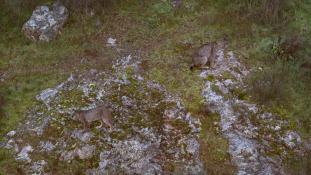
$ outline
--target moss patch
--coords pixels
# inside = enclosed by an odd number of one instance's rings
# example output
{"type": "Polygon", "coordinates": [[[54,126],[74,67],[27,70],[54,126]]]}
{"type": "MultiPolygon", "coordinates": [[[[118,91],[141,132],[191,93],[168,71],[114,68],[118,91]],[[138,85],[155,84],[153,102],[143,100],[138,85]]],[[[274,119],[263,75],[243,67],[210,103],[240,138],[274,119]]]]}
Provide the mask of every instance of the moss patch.
{"type": "Polygon", "coordinates": [[[228,146],[229,148],[228,142],[221,134],[220,129],[218,124],[220,121],[220,116],[216,114],[210,114],[204,118],[202,121],[201,142],[201,159],[203,160],[206,171],[212,174],[234,174],[235,172],[235,167],[231,164],[231,160],[230,156],[228,152],[228,146]]]}

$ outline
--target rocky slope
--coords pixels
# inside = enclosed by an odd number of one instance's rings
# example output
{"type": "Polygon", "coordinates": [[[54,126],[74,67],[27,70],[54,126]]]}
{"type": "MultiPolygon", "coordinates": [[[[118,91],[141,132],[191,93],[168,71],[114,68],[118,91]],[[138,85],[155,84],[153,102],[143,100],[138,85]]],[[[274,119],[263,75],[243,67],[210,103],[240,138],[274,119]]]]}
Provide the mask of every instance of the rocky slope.
{"type": "Polygon", "coordinates": [[[220,43],[217,50],[217,56],[213,68],[209,68],[201,73],[200,76],[206,79],[206,83],[202,93],[206,103],[211,111],[220,115],[221,119],[219,124],[225,137],[229,140],[229,152],[232,156],[232,160],[238,168],[237,174],[241,175],[248,174],[285,174],[282,164],[282,161],[289,152],[296,152],[302,154],[301,149],[301,138],[295,131],[290,130],[290,123],[281,119],[281,117],[265,111],[264,107],[248,102],[245,90],[247,88],[243,83],[243,79],[250,72],[244,65],[240,63],[236,56],[231,51],[227,51],[220,43]]]}
{"type": "MultiPolygon", "coordinates": [[[[146,79],[140,74],[141,70],[140,57],[125,54],[114,62],[111,71],[99,72],[93,69],[70,77],[66,81],[55,87],[44,90],[36,97],[38,102],[27,114],[25,121],[14,131],[9,132],[4,147],[10,149],[26,174],[134,174],[207,174],[200,159],[200,144],[199,137],[201,122],[186,111],[179,97],[168,92],[163,85],[146,79]],[[88,130],[83,130],[82,124],[73,120],[74,111],[91,109],[102,104],[107,104],[112,108],[114,128],[105,127],[97,130],[94,123],[88,130]]],[[[221,132],[229,141],[229,151],[233,163],[237,168],[237,174],[286,174],[283,165],[284,158],[289,154],[303,154],[300,137],[296,132],[291,130],[290,123],[278,116],[265,111],[264,107],[248,102],[243,79],[250,71],[241,63],[231,51],[227,51],[224,45],[219,43],[217,50],[217,56],[214,66],[203,71],[198,76],[202,77],[206,82],[202,92],[206,105],[210,111],[220,116],[221,121],[215,124],[221,128],[221,132]]],[[[109,40],[108,45],[118,50],[115,41],[109,40]]]]}
{"type": "Polygon", "coordinates": [[[192,174],[203,173],[203,168],[199,157],[200,146],[198,140],[198,135],[200,131],[200,121],[192,117],[184,108],[179,98],[167,92],[163,86],[155,82],[146,80],[139,73],[139,59],[128,54],[114,62],[113,72],[99,72],[92,70],[77,76],[72,76],[66,81],[54,88],[47,89],[37,96],[38,104],[30,110],[24,123],[20,125],[16,131],[8,135],[8,141],[5,147],[14,150],[16,159],[27,174],[56,174],[60,173],[73,174],[78,172],[88,174],[165,174],[177,173],[192,174]],[[102,104],[108,104],[112,107],[114,127],[110,130],[107,126],[97,131],[94,123],[89,130],[84,130],[80,123],[71,119],[76,109],[88,110],[102,104]]]}

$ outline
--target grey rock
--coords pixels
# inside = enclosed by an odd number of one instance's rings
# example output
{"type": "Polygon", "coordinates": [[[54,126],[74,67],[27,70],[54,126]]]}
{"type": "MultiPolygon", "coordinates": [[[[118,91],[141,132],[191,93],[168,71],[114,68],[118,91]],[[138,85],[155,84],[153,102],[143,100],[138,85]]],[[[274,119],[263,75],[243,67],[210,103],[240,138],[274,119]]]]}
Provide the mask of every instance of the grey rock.
{"type": "Polygon", "coordinates": [[[284,142],[288,147],[292,149],[298,145],[299,144],[301,144],[301,139],[299,135],[295,132],[291,131],[288,131],[285,136],[285,137],[282,138],[284,142]]]}
{"type": "Polygon", "coordinates": [[[48,100],[53,97],[55,97],[55,95],[59,92],[57,91],[59,90],[50,88],[48,89],[47,89],[43,91],[37,96],[36,95],[36,99],[40,101],[47,102],[47,100],[48,100]]]}
{"type": "Polygon", "coordinates": [[[134,106],[134,102],[133,102],[131,98],[130,100],[130,98],[126,96],[122,96],[121,98],[122,100],[122,104],[127,107],[133,107],[134,106]]]}
{"type": "Polygon", "coordinates": [[[186,151],[191,154],[196,154],[198,155],[199,153],[200,145],[197,140],[193,138],[190,138],[185,141],[186,145],[186,151]]]}
{"type": "Polygon", "coordinates": [[[22,30],[27,38],[28,38],[34,41],[50,41],[56,38],[56,37],[65,23],[68,18],[68,11],[65,6],[58,4],[60,3],[54,3],[51,7],[45,6],[39,6],[33,11],[32,15],[28,21],[23,25],[22,30]]]}
{"type": "Polygon", "coordinates": [[[69,162],[74,159],[77,155],[77,154],[76,150],[73,150],[69,151],[65,151],[61,153],[60,160],[67,161],[69,162]]]}
{"type": "Polygon", "coordinates": [[[4,148],[7,149],[13,149],[14,147],[14,151],[17,152],[19,151],[19,148],[14,139],[12,139],[8,140],[8,141],[5,145],[4,143],[4,148]]]}
{"type": "Polygon", "coordinates": [[[128,174],[161,174],[162,170],[160,165],[151,161],[158,151],[157,146],[152,148],[151,144],[145,144],[135,140],[130,140],[126,141],[121,141],[115,144],[113,149],[110,151],[105,151],[100,154],[100,161],[99,165],[100,165],[98,169],[102,172],[109,170],[111,172],[120,172],[120,169],[124,171],[128,174]],[[115,159],[109,159],[109,157],[115,157],[115,159]]]}
{"type": "Polygon", "coordinates": [[[107,39],[107,46],[114,47],[116,46],[116,39],[110,37],[110,38],[107,39]]]}
{"type": "Polygon", "coordinates": [[[17,132],[13,130],[7,133],[8,138],[9,137],[11,137],[15,136],[16,133],[17,132]]]}
{"type": "Polygon", "coordinates": [[[72,137],[77,138],[81,141],[86,143],[90,142],[90,141],[94,136],[95,135],[91,132],[84,132],[84,130],[79,130],[77,129],[73,131],[72,136],[72,137]]]}
{"type": "Polygon", "coordinates": [[[87,145],[85,146],[84,146],[76,151],[78,156],[79,156],[80,159],[86,159],[90,158],[94,155],[96,147],[93,145],[87,145]]]}
{"type": "Polygon", "coordinates": [[[39,146],[41,149],[41,151],[46,152],[50,152],[55,149],[55,145],[51,142],[49,141],[45,141],[47,142],[40,141],[40,146],[39,146]]]}
{"type": "Polygon", "coordinates": [[[35,150],[31,147],[33,146],[28,145],[22,148],[22,150],[18,154],[16,159],[19,160],[30,162],[31,162],[31,160],[29,156],[29,153],[33,152],[35,150]]]}
{"type": "Polygon", "coordinates": [[[30,171],[29,169],[28,174],[37,175],[46,175],[48,174],[44,173],[44,168],[46,164],[47,166],[47,162],[44,160],[40,160],[35,162],[34,162],[30,168],[30,171]]]}

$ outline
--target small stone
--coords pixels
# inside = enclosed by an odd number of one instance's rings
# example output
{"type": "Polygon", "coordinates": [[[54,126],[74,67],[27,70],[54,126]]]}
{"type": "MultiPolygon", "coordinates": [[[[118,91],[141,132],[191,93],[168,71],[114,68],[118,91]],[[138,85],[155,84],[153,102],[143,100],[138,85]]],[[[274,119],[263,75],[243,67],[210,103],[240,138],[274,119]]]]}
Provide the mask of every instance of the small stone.
{"type": "Polygon", "coordinates": [[[46,103],[47,103],[49,99],[55,96],[58,92],[58,90],[50,88],[48,89],[47,89],[41,92],[40,95],[36,96],[36,99],[40,101],[42,101],[46,103]]]}
{"type": "Polygon", "coordinates": [[[70,161],[74,159],[77,155],[76,150],[71,150],[73,151],[68,151],[62,152],[61,157],[60,159],[66,161],[70,161]]]}
{"type": "Polygon", "coordinates": [[[17,132],[13,130],[7,133],[8,138],[9,137],[11,137],[15,136],[16,133],[17,132]]]}
{"type": "Polygon", "coordinates": [[[72,134],[72,137],[77,138],[83,142],[87,143],[91,141],[90,140],[94,137],[94,134],[91,132],[85,132],[82,130],[74,130],[72,134]]]}
{"type": "Polygon", "coordinates": [[[44,166],[48,164],[47,163],[45,160],[41,160],[34,162],[32,166],[30,167],[31,173],[33,175],[39,175],[43,174],[41,175],[46,175],[46,173],[44,173],[44,166]]]}
{"type": "Polygon", "coordinates": [[[28,163],[32,161],[31,160],[29,156],[29,153],[33,152],[34,148],[33,150],[32,146],[28,145],[24,147],[23,147],[20,153],[18,154],[16,159],[18,160],[27,161],[28,163]]]}
{"type": "Polygon", "coordinates": [[[187,140],[186,143],[186,151],[191,154],[195,154],[199,152],[200,145],[196,139],[192,138],[191,138],[187,140]]]}
{"type": "Polygon", "coordinates": [[[107,42],[107,46],[115,47],[116,45],[116,39],[109,37],[111,38],[108,38],[107,42]]]}
{"type": "Polygon", "coordinates": [[[49,141],[46,142],[40,141],[40,145],[41,151],[48,152],[52,151],[55,147],[56,146],[49,141]]]}
{"type": "Polygon", "coordinates": [[[80,159],[87,159],[92,157],[95,151],[95,148],[97,148],[93,145],[87,145],[77,150],[77,153],[80,159]]]}
{"type": "Polygon", "coordinates": [[[134,104],[133,99],[132,101],[129,97],[125,96],[123,96],[121,97],[122,101],[122,104],[127,107],[133,107],[134,106],[133,102],[134,104]]]}
{"type": "Polygon", "coordinates": [[[278,131],[282,128],[280,126],[276,126],[274,129],[276,131],[278,131]]]}
{"type": "Polygon", "coordinates": [[[227,79],[224,81],[224,85],[227,87],[233,84],[233,81],[231,79],[227,79]]]}
{"type": "Polygon", "coordinates": [[[16,148],[17,146],[17,150],[16,153],[18,150],[18,148],[16,143],[15,143],[14,139],[10,139],[4,146],[4,148],[9,149],[11,149],[15,147],[16,148]]]}

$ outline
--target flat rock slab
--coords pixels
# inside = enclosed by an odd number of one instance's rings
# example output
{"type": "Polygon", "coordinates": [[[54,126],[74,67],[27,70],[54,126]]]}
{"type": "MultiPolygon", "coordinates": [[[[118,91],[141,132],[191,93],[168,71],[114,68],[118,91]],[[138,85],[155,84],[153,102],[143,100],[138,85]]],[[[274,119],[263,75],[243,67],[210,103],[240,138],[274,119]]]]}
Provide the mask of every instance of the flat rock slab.
{"type": "Polygon", "coordinates": [[[56,37],[67,20],[69,14],[67,8],[62,5],[58,3],[54,3],[51,7],[49,7],[45,5],[36,7],[37,8],[33,11],[32,15],[28,21],[23,25],[22,30],[26,37],[33,41],[45,41],[47,42],[52,40],[56,38],[56,37]]]}

